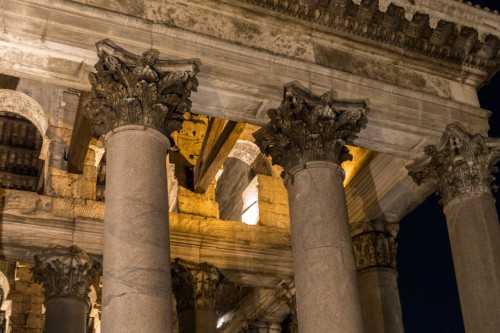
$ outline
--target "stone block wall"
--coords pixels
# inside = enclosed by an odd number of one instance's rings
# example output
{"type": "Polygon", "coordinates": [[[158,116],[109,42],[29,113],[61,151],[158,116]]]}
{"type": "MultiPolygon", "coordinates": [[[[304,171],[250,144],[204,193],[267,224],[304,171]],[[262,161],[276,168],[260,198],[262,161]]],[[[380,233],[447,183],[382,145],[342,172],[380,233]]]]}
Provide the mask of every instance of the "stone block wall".
{"type": "Polygon", "coordinates": [[[11,285],[11,291],[8,298],[12,301],[12,311],[10,319],[11,327],[11,333],[42,333],[44,325],[44,310],[43,305],[45,297],[43,287],[33,282],[33,276],[31,272],[32,264],[20,264],[18,263],[15,268],[15,276],[13,285],[11,285]]]}

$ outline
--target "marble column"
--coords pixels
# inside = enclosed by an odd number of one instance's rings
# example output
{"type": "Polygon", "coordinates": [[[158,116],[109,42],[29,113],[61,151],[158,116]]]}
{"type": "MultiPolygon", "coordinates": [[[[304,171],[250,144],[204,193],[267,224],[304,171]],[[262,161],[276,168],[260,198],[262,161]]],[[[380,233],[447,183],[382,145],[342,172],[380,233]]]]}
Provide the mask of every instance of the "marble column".
{"type": "Polygon", "coordinates": [[[96,136],[105,135],[106,161],[106,198],[103,254],[104,264],[102,307],[102,331],[107,333],[140,332],[172,332],[171,274],[170,269],[166,158],[172,132],[181,128],[184,112],[190,109],[189,93],[196,88],[197,82],[194,76],[199,69],[194,61],[174,61],[160,60],[158,50],[148,50],[140,56],[127,52],[109,40],[104,40],[96,44],[99,60],[95,66],[97,72],[90,74],[89,79],[92,86],[91,99],[85,113],[92,123],[92,131],[96,136]]]}
{"type": "Polygon", "coordinates": [[[217,287],[222,278],[222,276],[215,266],[205,263],[198,264],[177,259],[172,266],[173,289],[176,300],[176,305],[179,328],[179,333],[217,333],[217,315],[216,311],[217,287]]]}
{"type": "Polygon", "coordinates": [[[42,284],[45,289],[45,309],[46,307],[44,333],[86,333],[87,325],[87,316],[90,304],[89,295],[91,283],[95,281],[99,265],[82,250],[75,246],[67,248],[63,247],[58,247],[45,251],[40,255],[34,255],[35,263],[33,269],[33,274],[35,282],[42,284]]]}
{"type": "Polygon", "coordinates": [[[491,175],[494,165],[500,157],[500,139],[487,138],[479,134],[471,135],[460,124],[456,123],[448,126],[439,145],[426,146],[426,157],[409,166],[410,174],[418,184],[424,181],[431,181],[437,183],[447,221],[449,235],[462,311],[466,332],[471,333],[491,333],[498,332],[500,325],[500,228],[491,183],[495,178],[491,175]]]}
{"type": "Polygon", "coordinates": [[[344,172],[340,164],[351,157],[345,145],[346,141],[352,139],[366,122],[366,104],[362,101],[335,100],[330,92],[321,96],[312,95],[294,83],[288,83],[284,89],[284,98],[280,108],[267,111],[271,121],[254,134],[257,144],[264,153],[271,156],[274,164],[284,167],[284,182],[288,191],[296,292],[299,332],[304,333],[330,332],[357,333],[363,330],[356,272],[349,227],[346,200],[343,186],[344,172]]]}
{"type": "Polygon", "coordinates": [[[365,331],[372,333],[403,333],[404,329],[397,282],[396,257],[396,251],[397,247],[396,238],[399,228],[398,223],[389,223],[382,218],[371,221],[365,221],[357,223],[351,225],[353,246],[356,262],[356,267],[358,275],[361,304],[365,331]]]}

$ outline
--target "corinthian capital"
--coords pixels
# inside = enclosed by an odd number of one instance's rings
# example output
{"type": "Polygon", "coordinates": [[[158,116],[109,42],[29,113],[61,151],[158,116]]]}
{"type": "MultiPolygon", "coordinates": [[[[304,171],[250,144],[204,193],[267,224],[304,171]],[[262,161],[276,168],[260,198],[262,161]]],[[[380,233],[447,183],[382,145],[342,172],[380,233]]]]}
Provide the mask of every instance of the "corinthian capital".
{"type": "Polygon", "coordinates": [[[192,91],[196,91],[198,83],[195,77],[198,71],[198,66],[194,60],[159,60],[159,50],[146,50],[140,57],[121,48],[108,39],[104,39],[96,44],[99,59],[95,66],[96,73],[89,73],[89,80],[92,86],[92,96],[86,110],[86,115],[91,121],[94,135],[102,135],[117,127],[124,125],[142,125],[156,129],[168,136],[173,132],[181,128],[184,112],[189,111],[191,106],[190,95],[192,91]]]}
{"type": "Polygon", "coordinates": [[[72,296],[80,298],[89,304],[89,297],[90,287],[98,272],[100,265],[93,260],[87,253],[75,246],[67,247],[56,247],[43,252],[41,255],[34,255],[35,264],[32,270],[35,282],[43,285],[45,289],[45,295],[46,299],[53,297],[68,296],[72,296]]]}
{"type": "Polygon", "coordinates": [[[458,122],[447,126],[439,146],[430,145],[425,148],[426,157],[408,166],[409,172],[417,184],[428,181],[437,183],[441,197],[444,203],[460,195],[477,192],[491,194],[492,187],[491,183],[495,178],[490,174],[497,169],[493,167],[500,157],[500,139],[486,138],[479,134],[470,135],[458,122]]]}
{"type": "Polygon", "coordinates": [[[351,227],[352,231],[352,239],[357,271],[359,272],[368,268],[383,267],[396,269],[396,258],[397,244],[396,239],[399,229],[399,225],[395,223],[389,223],[384,219],[380,218],[373,221],[365,221],[353,224],[351,227]]]}
{"type": "Polygon", "coordinates": [[[200,264],[190,262],[177,259],[172,266],[173,280],[173,289],[177,304],[177,309],[178,313],[182,313],[183,311],[196,308],[196,309],[215,310],[217,298],[217,287],[222,278],[221,274],[216,267],[205,262],[200,264]]]}
{"type": "Polygon", "coordinates": [[[254,134],[256,143],[265,154],[271,156],[274,164],[282,166],[286,173],[295,166],[304,164],[313,161],[327,161],[339,164],[346,160],[353,159],[345,145],[347,140],[352,140],[355,136],[365,125],[367,121],[366,115],[367,109],[365,101],[334,100],[332,93],[328,92],[321,96],[312,95],[294,83],[289,83],[284,86],[284,98],[279,108],[268,110],[270,122],[254,134]]]}

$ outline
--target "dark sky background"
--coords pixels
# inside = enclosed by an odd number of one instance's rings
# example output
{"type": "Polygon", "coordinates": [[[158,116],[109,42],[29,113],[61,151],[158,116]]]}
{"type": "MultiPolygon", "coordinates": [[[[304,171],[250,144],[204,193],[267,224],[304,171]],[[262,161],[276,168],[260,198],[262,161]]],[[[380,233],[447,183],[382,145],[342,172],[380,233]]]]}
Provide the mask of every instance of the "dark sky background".
{"type": "MultiPolygon", "coordinates": [[[[401,221],[398,239],[398,267],[399,275],[398,282],[405,329],[405,333],[465,333],[461,311],[445,217],[436,195],[431,195],[425,202],[401,221]]],[[[482,108],[491,110],[489,137],[500,137],[500,72],[488,84],[481,88],[478,93],[482,108]]],[[[471,2],[500,12],[500,0],[472,0],[471,2]]],[[[500,205],[500,193],[496,193],[497,205],[497,213],[500,205]]],[[[495,181],[500,185],[500,180],[495,181]]]]}

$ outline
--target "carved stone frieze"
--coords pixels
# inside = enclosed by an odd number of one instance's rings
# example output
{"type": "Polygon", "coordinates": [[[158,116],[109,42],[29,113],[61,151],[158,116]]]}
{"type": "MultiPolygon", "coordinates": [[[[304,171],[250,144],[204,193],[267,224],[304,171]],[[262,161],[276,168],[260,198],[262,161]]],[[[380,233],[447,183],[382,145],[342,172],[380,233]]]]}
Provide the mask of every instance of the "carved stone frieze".
{"type": "Polygon", "coordinates": [[[197,62],[193,60],[159,60],[159,51],[152,49],[146,51],[140,56],[131,53],[121,48],[108,39],[104,39],[96,44],[99,61],[95,64],[96,73],[89,73],[89,80],[92,86],[91,99],[86,109],[86,116],[91,120],[93,133],[97,136],[104,135],[114,128],[124,125],[143,125],[157,130],[168,136],[173,132],[182,128],[183,113],[191,109],[190,93],[196,90],[198,82],[195,76],[199,72],[197,62]]]}
{"type": "Polygon", "coordinates": [[[285,301],[289,307],[292,318],[291,327],[290,326],[291,333],[298,333],[298,323],[297,308],[295,292],[296,292],[295,285],[293,280],[289,281],[285,280],[278,285],[278,290],[276,294],[276,297],[285,301]]]}
{"type": "Polygon", "coordinates": [[[313,161],[327,161],[339,164],[346,160],[353,159],[345,145],[348,140],[352,140],[355,136],[365,125],[367,121],[366,115],[367,109],[365,101],[336,100],[331,91],[319,96],[312,95],[294,83],[287,83],[284,88],[284,97],[280,107],[267,111],[271,121],[253,134],[260,149],[267,155],[271,156],[274,164],[282,166],[287,173],[293,167],[313,161]]]}
{"type": "Polygon", "coordinates": [[[399,228],[399,224],[395,223],[389,223],[381,218],[373,221],[363,221],[352,225],[352,241],[356,264],[356,268],[358,272],[371,268],[382,267],[396,269],[396,258],[397,244],[396,239],[399,228]]]}
{"type": "Polygon", "coordinates": [[[483,70],[488,72],[494,69],[499,63],[500,36],[496,35],[494,29],[487,29],[479,32],[473,28],[465,26],[460,17],[468,18],[471,24],[478,22],[495,19],[494,14],[485,12],[470,13],[470,9],[461,4],[451,4],[443,0],[432,1],[430,5],[423,1],[394,0],[254,0],[242,0],[269,10],[298,18],[328,28],[348,33],[401,48],[445,61],[483,70]],[[474,47],[463,48],[464,39],[474,47]],[[478,19],[471,20],[472,15],[478,19]],[[446,32],[441,31],[445,25],[446,32]],[[450,15],[450,11],[455,15],[450,15]],[[471,29],[474,33],[470,34],[471,29]]]}
{"type": "Polygon", "coordinates": [[[426,157],[408,166],[409,173],[418,185],[425,181],[431,181],[437,183],[439,192],[444,204],[459,195],[478,192],[490,194],[492,189],[496,191],[498,186],[491,184],[494,178],[491,173],[497,171],[494,165],[500,157],[500,139],[486,138],[479,134],[470,135],[458,122],[447,126],[447,127],[439,145],[430,145],[425,148],[426,157]]]}
{"type": "Polygon", "coordinates": [[[54,297],[71,296],[80,298],[89,304],[89,294],[91,285],[98,279],[100,268],[100,264],[94,261],[87,253],[75,246],[67,247],[57,247],[45,251],[40,255],[34,255],[35,264],[32,269],[35,282],[42,284],[45,289],[45,295],[46,299],[54,297]]]}
{"type": "Polygon", "coordinates": [[[200,309],[207,310],[215,310],[217,299],[217,286],[222,279],[222,275],[216,267],[205,262],[200,264],[185,261],[178,259],[172,264],[173,286],[173,290],[177,303],[177,309],[178,313],[188,310],[200,309]]]}

